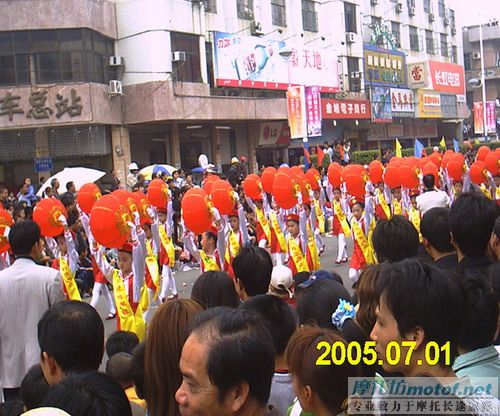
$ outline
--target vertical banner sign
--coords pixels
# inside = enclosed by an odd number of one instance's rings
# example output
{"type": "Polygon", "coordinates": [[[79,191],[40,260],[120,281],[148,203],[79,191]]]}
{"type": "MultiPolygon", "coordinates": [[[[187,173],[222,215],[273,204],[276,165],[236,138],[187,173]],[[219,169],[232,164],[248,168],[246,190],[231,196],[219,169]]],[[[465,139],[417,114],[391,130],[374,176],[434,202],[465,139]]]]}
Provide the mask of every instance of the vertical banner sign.
{"type": "Polygon", "coordinates": [[[474,134],[487,134],[496,132],[496,109],[494,101],[487,101],[486,104],[486,133],[484,127],[483,102],[474,102],[473,112],[474,116],[474,134]]]}
{"type": "Polygon", "coordinates": [[[307,124],[304,86],[292,86],[287,88],[287,103],[288,121],[290,128],[290,135],[292,139],[307,137],[307,124]]]}
{"type": "Polygon", "coordinates": [[[486,102],[486,133],[488,134],[492,133],[496,133],[496,106],[494,101],[490,101],[486,102]]]}
{"type": "Polygon", "coordinates": [[[311,137],[322,136],[322,126],[321,103],[320,90],[319,86],[309,86],[305,88],[305,100],[306,108],[307,130],[307,136],[311,137]]]}

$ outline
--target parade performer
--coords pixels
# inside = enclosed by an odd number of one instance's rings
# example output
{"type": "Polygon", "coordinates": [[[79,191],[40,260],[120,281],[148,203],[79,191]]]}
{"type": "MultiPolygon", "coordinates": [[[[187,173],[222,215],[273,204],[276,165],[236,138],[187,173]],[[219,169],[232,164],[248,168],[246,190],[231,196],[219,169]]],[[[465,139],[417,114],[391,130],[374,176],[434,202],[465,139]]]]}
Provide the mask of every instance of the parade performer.
{"type": "Polygon", "coordinates": [[[327,189],[331,203],[333,216],[332,217],[332,231],[333,235],[338,237],[338,252],[335,264],[340,264],[348,261],[347,246],[345,236],[351,234],[350,226],[349,226],[346,215],[349,211],[346,199],[341,197],[341,192],[340,188],[334,188],[333,191],[330,185],[327,189]]]}
{"type": "Polygon", "coordinates": [[[287,227],[288,267],[292,270],[292,274],[294,275],[300,272],[308,272],[312,271],[307,260],[308,243],[307,228],[307,222],[306,213],[303,207],[301,194],[299,192],[298,197],[298,214],[293,213],[286,215],[287,227]]]}
{"type": "Polygon", "coordinates": [[[234,279],[234,272],[232,268],[232,261],[239,253],[241,249],[249,244],[249,238],[243,206],[239,202],[238,194],[236,192],[233,194],[236,205],[236,209],[228,214],[228,218],[226,230],[226,239],[227,247],[225,252],[226,270],[234,279]]]}
{"type": "Polygon", "coordinates": [[[390,188],[383,183],[385,182],[378,182],[376,186],[374,193],[375,199],[375,215],[378,220],[383,219],[390,219],[392,215],[391,211],[391,207],[389,205],[387,201],[391,201],[391,195],[390,188]]]}
{"type": "Polygon", "coordinates": [[[157,245],[160,249],[159,261],[162,268],[161,273],[162,279],[159,297],[162,302],[166,299],[174,299],[178,297],[178,294],[175,279],[172,270],[175,264],[175,248],[172,236],[173,234],[173,211],[171,198],[170,197],[166,208],[157,208],[158,222],[158,233],[153,233],[157,245]],[[167,296],[168,291],[170,291],[170,295],[167,296]]]}

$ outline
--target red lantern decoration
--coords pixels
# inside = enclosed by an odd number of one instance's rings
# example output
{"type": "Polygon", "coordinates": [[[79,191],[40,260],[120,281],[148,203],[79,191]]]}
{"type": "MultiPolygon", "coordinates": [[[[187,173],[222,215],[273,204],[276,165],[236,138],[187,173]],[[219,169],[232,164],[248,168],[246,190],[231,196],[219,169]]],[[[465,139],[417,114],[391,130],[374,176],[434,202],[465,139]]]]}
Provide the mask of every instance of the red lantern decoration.
{"type": "Polygon", "coordinates": [[[297,199],[296,194],[300,190],[298,185],[294,185],[291,176],[288,172],[284,171],[278,171],[274,179],[272,193],[275,199],[279,206],[285,209],[290,209],[294,207],[297,203],[297,199]]]}
{"type": "Polygon", "coordinates": [[[6,252],[10,247],[9,243],[8,236],[4,236],[6,228],[11,227],[14,223],[13,219],[8,211],[0,208],[0,254],[6,252]]]}
{"type": "Polygon", "coordinates": [[[100,244],[109,248],[119,248],[127,241],[130,233],[130,228],[127,222],[133,222],[131,214],[129,210],[116,195],[111,194],[104,196],[97,201],[92,208],[90,216],[90,227],[95,240],[100,244]]]}
{"type": "Polygon", "coordinates": [[[245,193],[245,195],[252,199],[257,199],[261,198],[262,190],[262,185],[261,180],[259,176],[255,174],[249,174],[244,180],[242,184],[243,189],[245,193]]]}
{"type": "Polygon", "coordinates": [[[435,186],[439,187],[440,182],[439,180],[439,176],[438,169],[435,164],[430,161],[425,165],[424,165],[422,169],[422,173],[424,176],[430,174],[432,174],[434,177],[435,186]]]}
{"type": "Polygon", "coordinates": [[[214,182],[211,188],[210,198],[214,205],[218,210],[220,214],[227,215],[234,209],[234,201],[233,194],[234,190],[229,182],[225,180],[219,180],[214,182]]]}
{"type": "Polygon", "coordinates": [[[487,172],[487,168],[485,162],[483,161],[478,160],[472,164],[469,171],[469,174],[472,182],[477,185],[480,185],[488,180],[487,172]]]}
{"type": "Polygon", "coordinates": [[[438,170],[441,166],[442,155],[438,152],[433,152],[429,157],[430,160],[436,167],[438,170]]]}
{"type": "Polygon", "coordinates": [[[220,179],[219,176],[213,174],[209,174],[204,180],[202,186],[203,190],[205,191],[207,195],[209,195],[211,190],[211,187],[213,184],[214,183],[220,179]]]}
{"type": "Polygon", "coordinates": [[[363,200],[365,193],[365,182],[363,177],[359,175],[349,173],[343,175],[343,179],[345,183],[348,192],[351,196],[355,196],[359,200],[363,200]]]}
{"type": "Polygon", "coordinates": [[[277,171],[274,167],[266,167],[262,173],[261,178],[262,186],[263,188],[266,193],[271,193],[274,179],[275,176],[277,171]]]}
{"type": "Polygon", "coordinates": [[[484,145],[480,147],[479,148],[476,155],[476,160],[480,161],[484,161],[486,157],[491,151],[489,147],[484,145]]]}
{"type": "Polygon", "coordinates": [[[418,170],[418,166],[417,162],[409,158],[405,158],[399,168],[399,177],[401,185],[409,189],[417,188],[419,185],[418,170]]]}
{"type": "Polygon", "coordinates": [[[93,183],[85,183],[80,189],[77,194],[77,202],[80,207],[85,214],[90,214],[92,207],[96,201],[102,197],[99,187],[93,183]]]}
{"type": "Polygon", "coordinates": [[[67,211],[63,204],[58,200],[54,198],[48,198],[40,201],[35,207],[33,211],[33,220],[39,225],[42,235],[46,237],[54,237],[64,233],[64,227],[58,219],[62,215],[67,218],[67,211]]]}
{"type": "Polygon", "coordinates": [[[150,205],[146,195],[140,191],[136,191],[131,193],[131,195],[135,202],[135,204],[140,215],[141,223],[142,224],[151,222],[151,219],[148,213],[148,209],[150,208],[150,205]]]}
{"type": "Polygon", "coordinates": [[[372,160],[374,161],[370,162],[368,170],[369,172],[370,179],[373,184],[377,184],[384,181],[383,180],[384,167],[381,162],[377,160],[372,160]]]}
{"type": "Polygon", "coordinates": [[[306,179],[307,179],[310,186],[313,190],[319,190],[320,186],[318,182],[321,179],[320,174],[318,170],[314,168],[310,168],[306,173],[306,179]]]}
{"type": "Polygon", "coordinates": [[[484,161],[488,170],[490,171],[493,176],[496,176],[500,174],[500,153],[495,152],[491,152],[485,157],[484,161]]]}
{"type": "Polygon", "coordinates": [[[200,234],[208,230],[212,224],[212,215],[210,209],[210,202],[206,193],[202,188],[191,188],[184,195],[181,202],[182,216],[185,224],[188,229],[196,233],[200,234]]]}
{"type": "Polygon", "coordinates": [[[385,169],[383,177],[384,179],[385,184],[391,188],[391,189],[396,188],[401,186],[401,182],[399,176],[398,167],[394,164],[389,163],[385,169]]]}
{"type": "Polygon", "coordinates": [[[135,199],[132,194],[132,193],[122,189],[120,189],[112,192],[112,196],[113,195],[120,200],[123,205],[130,211],[130,213],[138,212],[138,207],[135,199]]]}
{"type": "Polygon", "coordinates": [[[340,188],[342,180],[342,166],[336,162],[334,162],[329,165],[327,173],[328,179],[331,185],[335,188],[340,188]]]}
{"type": "Polygon", "coordinates": [[[166,208],[169,198],[168,187],[163,180],[158,178],[151,181],[148,186],[147,193],[148,199],[151,204],[157,208],[166,208]]]}
{"type": "Polygon", "coordinates": [[[299,188],[302,195],[302,202],[306,204],[310,204],[310,200],[309,193],[310,185],[308,181],[306,176],[302,170],[303,169],[297,170],[291,170],[292,178],[292,182],[299,188]]]}
{"type": "Polygon", "coordinates": [[[465,172],[465,156],[461,153],[456,153],[451,156],[449,161],[446,167],[448,174],[453,180],[457,181],[461,181],[465,172]]]}

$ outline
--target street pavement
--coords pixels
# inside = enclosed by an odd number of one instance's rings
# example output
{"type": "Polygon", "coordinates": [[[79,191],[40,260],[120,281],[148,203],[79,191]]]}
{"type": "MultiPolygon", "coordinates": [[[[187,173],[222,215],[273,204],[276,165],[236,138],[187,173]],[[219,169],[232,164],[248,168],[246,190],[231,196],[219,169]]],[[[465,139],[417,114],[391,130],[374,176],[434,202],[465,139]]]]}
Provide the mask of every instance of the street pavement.
{"type": "MultiPolygon", "coordinates": [[[[324,252],[321,257],[321,265],[323,269],[336,272],[341,276],[346,288],[351,292],[351,283],[348,274],[349,263],[344,263],[340,265],[335,264],[337,252],[337,237],[326,237],[324,239],[326,247],[324,252]]],[[[193,284],[197,277],[201,274],[200,269],[195,269],[183,272],[179,271],[175,273],[175,278],[180,298],[189,298],[193,284]]],[[[101,295],[97,309],[104,322],[105,328],[105,334],[106,338],[116,330],[116,320],[104,320],[108,313],[104,299],[101,295]]],[[[347,237],[347,250],[349,257],[352,252],[352,239],[347,237]]]]}

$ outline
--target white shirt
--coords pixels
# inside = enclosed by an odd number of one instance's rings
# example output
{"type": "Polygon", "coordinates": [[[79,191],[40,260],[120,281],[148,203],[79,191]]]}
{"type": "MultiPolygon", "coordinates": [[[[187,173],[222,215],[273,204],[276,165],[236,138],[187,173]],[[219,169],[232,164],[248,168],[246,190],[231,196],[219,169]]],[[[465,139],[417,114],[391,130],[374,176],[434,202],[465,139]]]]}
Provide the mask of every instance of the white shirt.
{"type": "Polygon", "coordinates": [[[438,190],[434,190],[430,191],[427,191],[419,195],[416,199],[418,208],[422,215],[430,209],[436,207],[442,207],[446,208],[449,207],[450,199],[446,192],[438,190]]]}

